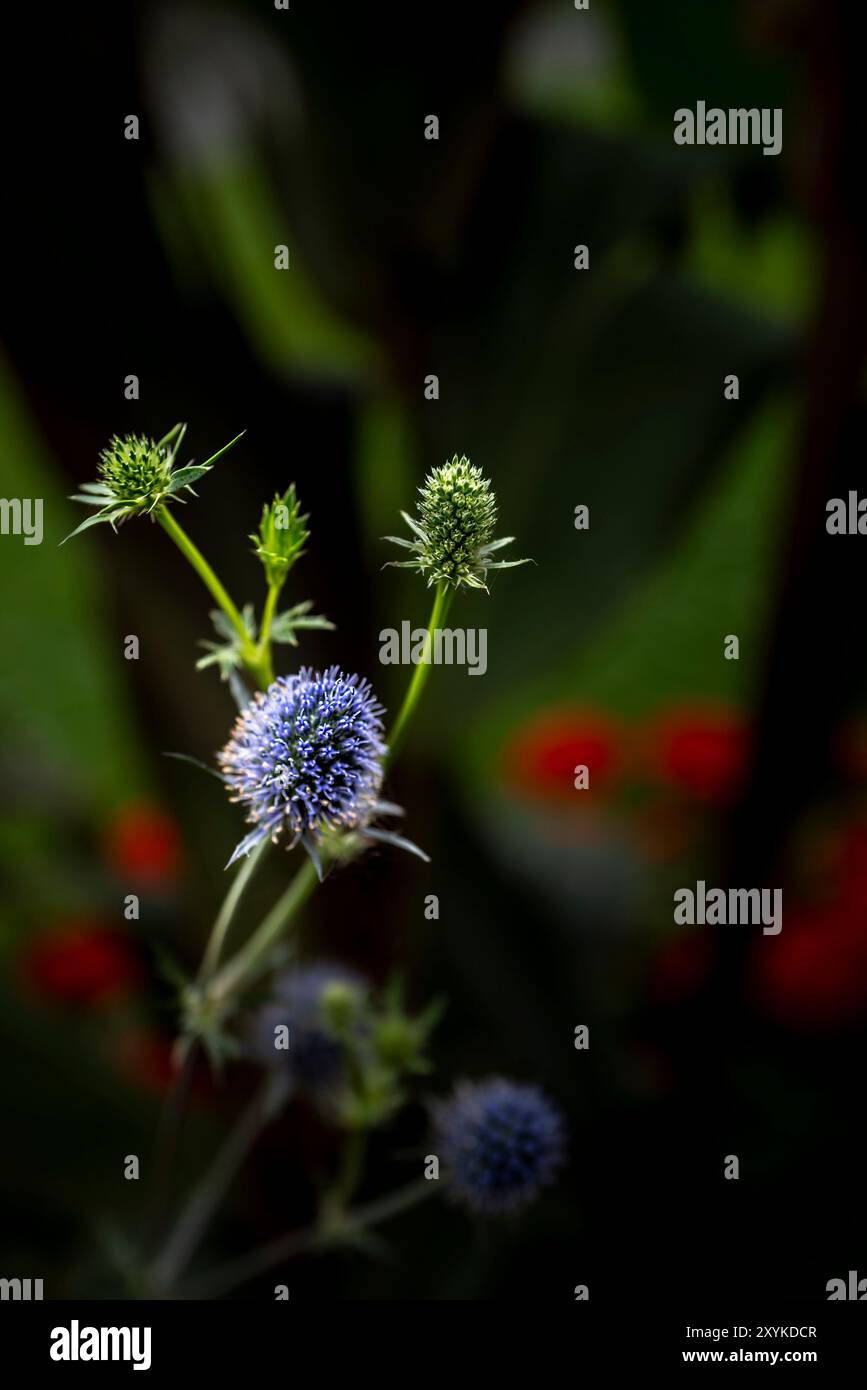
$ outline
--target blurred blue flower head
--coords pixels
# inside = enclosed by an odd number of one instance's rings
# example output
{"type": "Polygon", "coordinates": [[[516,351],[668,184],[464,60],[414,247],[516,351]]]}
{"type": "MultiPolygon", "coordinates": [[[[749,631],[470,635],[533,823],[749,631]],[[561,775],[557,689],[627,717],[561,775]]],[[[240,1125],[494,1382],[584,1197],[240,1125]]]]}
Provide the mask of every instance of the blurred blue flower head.
{"type": "Polygon", "coordinates": [[[451,1097],[436,1104],[434,1116],[437,1152],[443,1166],[451,1194],[457,1202],[484,1216],[512,1213],[531,1202],[543,1188],[551,1184],[564,1158],[564,1129],[561,1114],[538,1088],[496,1077],[476,1083],[460,1082],[451,1097]]]}
{"type": "Polygon", "coordinates": [[[326,1089],[338,1083],[342,1077],[344,1050],[338,1038],[328,1024],[324,1009],[324,998],[329,988],[335,984],[343,985],[363,996],[368,988],[362,977],[347,967],[331,962],[317,962],[282,972],[274,980],[271,1000],[255,1014],[248,1029],[246,1052],[252,1059],[264,1065],[285,1067],[297,1083],[311,1089],[326,1089]],[[276,1047],[278,1027],[288,1030],[288,1047],[276,1047]]]}
{"type": "Polygon", "coordinates": [[[322,831],[366,829],[376,812],[395,809],[378,804],[385,748],[380,707],[367,681],[333,666],[320,675],[304,667],[296,676],[280,677],[242,711],[219,761],[225,783],[247,810],[247,819],[256,827],[236,846],[230,864],[267,837],[275,839],[284,831],[290,836],[290,849],[300,840],[312,852],[322,831]]]}

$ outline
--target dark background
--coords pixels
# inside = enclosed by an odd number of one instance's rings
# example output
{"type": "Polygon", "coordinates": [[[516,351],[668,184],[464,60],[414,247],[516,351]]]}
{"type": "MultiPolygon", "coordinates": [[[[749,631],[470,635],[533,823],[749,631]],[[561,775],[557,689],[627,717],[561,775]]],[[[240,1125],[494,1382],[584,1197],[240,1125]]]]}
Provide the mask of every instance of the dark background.
{"type": "MultiPolygon", "coordinates": [[[[80,518],[65,501],[114,431],[159,434],[187,419],[189,453],[200,459],[246,428],[182,517],[235,595],[257,598],[260,579],[246,541],[265,499],[295,480],[313,536],[293,581],[339,628],[307,638],[300,659],[362,671],[393,710],[407,673],[378,664],[379,629],[427,616],[423,584],[382,564],[425,470],[464,452],[494,480],[504,532],[537,566],[495,576],[491,594],[459,598],[452,620],[489,628],[488,675],[436,671],[391,787],[431,868],[384,852],[330,880],[304,918],[305,952],[348,960],[380,980],[402,965],[415,1000],[447,996],[430,1084],[375,1146],[363,1193],[383,1193],[425,1153],[423,1098],[459,1077],[500,1073],[541,1083],[568,1113],[570,1163],[557,1189],[517,1222],[487,1226],[431,1204],[391,1226],[392,1262],[337,1255],[286,1267],[294,1298],[561,1299],[586,1282],[594,1300],[680,1299],[686,1289],[823,1299],[826,1281],[864,1263],[862,1079],[867,976],[861,539],[826,536],[825,502],[861,482],[866,305],[860,55],[848,5],[604,2],[581,14],[569,3],[380,8],[297,4],[134,5],[20,18],[6,48],[22,82],[5,93],[3,347],[0,382],[4,495],[45,498],[44,545],[2,537],[2,782],[5,788],[2,1043],[4,1274],[43,1276],[53,1296],[117,1297],[143,1231],[139,1185],[122,1181],[122,1155],[148,1152],[166,1077],[153,1060],[172,1035],[171,997],[158,965],[161,950],[195,968],[239,823],[214,782],[160,755],[171,748],[210,760],[234,717],[226,686],[194,669],[195,641],[207,636],[208,599],[160,531],[142,522],[56,545],[80,518]],[[35,939],[75,919],[130,932],[141,975],[134,991],[90,1009],[34,988],[25,968],[35,939]],[[673,928],[672,889],[696,881],[784,887],[784,933],[673,928]],[[784,108],[784,153],[674,146],[672,112],[697,102],[784,108]],[[118,826],[144,805],[178,846],[135,870],[118,850],[118,826]],[[140,888],[142,922],[124,925],[118,903],[140,888]],[[591,764],[591,793],[573,791],[571,767],[591,764]],[[291,271],[273,271],[275,244],[290,246],[291,271]],[[140,662],[122,660],[127,633],[140,635],[140,662]],[[575,244],[590,245],[591,271],[573,269],[575,244]],[[572,1048],[576,1024],[591,1026],[590,1052],[572,1048]],[[725,1155],[740,1156],[740,1181],[722,1179],[725,1155]],[[573,529],[576,504],[590,505],[590,532],[573,529]],[[127,114],[140,115],[140,141],[122,138],[127,114]],[[423,399],[426,373],[439,374],[440,400],[423,399]],[[723,660],[723,639],[740,636],[740,661],[723,660]],[[124,400],[126,374],[140,376],[141,400],[124,400]],[[739,374],[740,400],[723,399],[726,374],[739,374]],[[423,140],[427,114],[439,115],[440,141],[423,140]],[[429,892],[440,895],[440,921],[423,919],[429,892]]],[[[262,1141],[200,1258],[225,1258],[310,1217],[311,1177],[333,1142],[308,1114],[291,1112],[262,1141]]],[[[242,1068],[198,1090],[178,1177],[193,1177],[251,1084],[242,1068]]],[[[266,904],[289,870],[275,855],[256,901],[266,904]]],[[[276,1274],[237,1293],[270,1298],[276,1274]]]]}

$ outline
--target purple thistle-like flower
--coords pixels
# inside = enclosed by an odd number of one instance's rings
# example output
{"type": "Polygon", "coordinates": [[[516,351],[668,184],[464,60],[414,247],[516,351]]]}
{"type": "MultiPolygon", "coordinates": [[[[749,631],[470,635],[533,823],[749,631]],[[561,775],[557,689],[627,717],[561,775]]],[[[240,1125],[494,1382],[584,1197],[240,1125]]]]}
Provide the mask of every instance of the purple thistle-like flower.
{"type": "Polygon", "coordinates": [[[561,1114],[537,1086],[516,1083],[501,1077],[477,1082],[460,1082],[451,1097],[436,1104],[434,1114],[437,1148],[453,1200],[484,1216],[512,1213],[531,1202],[553,1180],[564,1156],[564,1128],[561,1114]]]}
{"type": "Polygon", "coordinates": [[[317,863],[316,842],[324,831],[358,831],[370,839],[388,840],[421,854],[406,841],[370,826],[376,814],[397,813],[400,809],[378,800],[383,777],[382,761],[387,750],[383,738],[382,710],[367,681],[333,666],[320,675],[305,667],[295,676],[277,678],[264,693],[259,693],[239,715],[229,741],[218,758],[225,783],[247,810],[247,820],[256,827],[236,846],[230,864],[264,840],[288,832],[291,848],[300,840],[317,863]]]}
{"type": "Polygon", "coordinates": [[[314,1090],[331,1087],[340,1080],[343,1064],[343,1053],[339,1041],[329,1029],[323,1011],[323,998],[328,986],[335,984],[345,985],[363,995],[368,988],[362,976],[349,968],[336,963],[322,961],[284,971],[275,978],[271,1000],[254,1015],[247,1032],[247,1055],[266,1066],[284,1066],[296,1082],[314,1090]],[[288,1029],[288,1049],[276,1047],[277,1027],[288,1029]]]}

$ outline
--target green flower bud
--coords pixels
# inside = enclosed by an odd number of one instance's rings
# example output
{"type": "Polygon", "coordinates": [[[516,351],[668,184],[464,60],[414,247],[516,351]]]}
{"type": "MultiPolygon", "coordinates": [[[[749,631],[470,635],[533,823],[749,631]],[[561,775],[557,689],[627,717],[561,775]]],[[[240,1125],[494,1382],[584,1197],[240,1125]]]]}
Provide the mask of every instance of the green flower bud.
{"type": "Polygon", "coordinates": [[[410,1069],[418,1059],[420,1045],[423,1041],[416,1022],[400,1014],[389,1014],[377,1021],[373,1035],[374,1046],[380,1061],[399,1072],[410,1069]]]}
{"type": "Polygon", "coordinates": [[[109,489],[115,502],[137,511],[147,511],[157,504],[168,488],[171,475],[171,458],[168,449],[143,436],[128,436],[124,438],[114,436],[107,447],[101,451],[97,470],[99,478],[109,489]]]}
{"type": "Polygon", "coordinates": [[[175,468],[176,457],[186,432],[186,425],[178,424],[157,443],[144,436],[114,436],[99,456],[98,481],[81,484],[81,491],[72,499],[96,510],[68,536],[66,540],[97,524],[108,523],[115,529],[130,517],[152,513],[172,502],[183,502],[183,491],[195,495],[192,486],[208,473],[215,461],[241,438],[240,434],[202,464],[175,468]]]}
{"type": "Polygon", "coordinates": [[[324,1020],[330,1031],[339,1036],[345,1035],[353,1026],[358,1018],[362,1001],[358,990],[353,985],[342,980],[335,980],[328,983],[323,990],[320,999],[320,1009],[324,1020]]]}
{"type": "Polygon", "coordinates": [[[254,552],[263,564],[268,585],[281,587],[290,570],[303,553],[303,548],[310,535],[305,524],[309,517],[300,515],[300,507],[295,490],[295,485],[291,484],[282,497],[276,494],[273,503],[264,505],[259,531],[249,537],[254,546],[254,552]]]}
{"type": "Polygon", "coordinates": [[[513,541],[512,537],[492,540],[497,513],[496,503],[489,480],[467,457],[455,455],[451,461],[431,472],[420,489],[418,521],[401,513],[417,539],[410,541],[396,537],[385,538],[414,552],[413,560],[392,563],[397,567],[414,568],[427,575],[429,584],[443,584],[453,589],[463,586],[487,590],[487,570],[517,566],[528,561],[492,561],[492,553],[513,541]]]}

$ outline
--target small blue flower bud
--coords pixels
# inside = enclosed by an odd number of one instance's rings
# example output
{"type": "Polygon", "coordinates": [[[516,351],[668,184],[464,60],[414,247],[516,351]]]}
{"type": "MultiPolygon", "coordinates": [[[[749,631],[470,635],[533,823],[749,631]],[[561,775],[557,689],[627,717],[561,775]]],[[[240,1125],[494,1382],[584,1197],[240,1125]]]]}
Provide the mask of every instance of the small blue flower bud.
{"type": "Polygon", "coordinates": [[[437,1103],[434,1114],[437,1149],[454,1200],[481,1215],[509,1214],[531,1202],[543,1187],[549,1186],[563,1160],[564,1128],[561,1114],[537,1087],[495,1078],[476,1083],[460,1082],[450,1099],[437,1103]]]}

